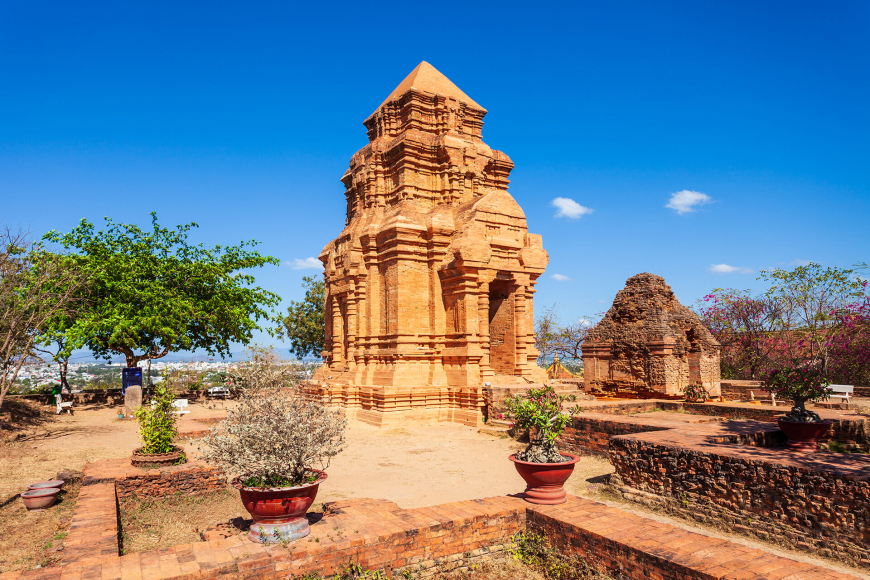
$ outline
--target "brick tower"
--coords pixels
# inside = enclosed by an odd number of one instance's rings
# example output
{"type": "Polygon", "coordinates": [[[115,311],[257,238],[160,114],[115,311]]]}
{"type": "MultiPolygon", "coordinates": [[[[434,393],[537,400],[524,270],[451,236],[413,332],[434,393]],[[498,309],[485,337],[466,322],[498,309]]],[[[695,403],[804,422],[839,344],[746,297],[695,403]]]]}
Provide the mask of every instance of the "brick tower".
{"type": "Polygon", "coordinates": [[[348,409],[348,414],[378,425],[422,418],[480,424],[484,384],[508,375],[525,382],[546,380],[544,371],[537,366],[533,329],[533,287],[549,261],[540,236],[528,233],[524,212],[507,191],[512,162],[506,154],[492,149],[480,139],[485,110],[427,62],[419,64],[365,122],[369,143],[353,156],[343,179],[347,204],[345,229],[321,252],[326,286],[326,334],[324,362],[307,388],[323,392],[348,409]]]}

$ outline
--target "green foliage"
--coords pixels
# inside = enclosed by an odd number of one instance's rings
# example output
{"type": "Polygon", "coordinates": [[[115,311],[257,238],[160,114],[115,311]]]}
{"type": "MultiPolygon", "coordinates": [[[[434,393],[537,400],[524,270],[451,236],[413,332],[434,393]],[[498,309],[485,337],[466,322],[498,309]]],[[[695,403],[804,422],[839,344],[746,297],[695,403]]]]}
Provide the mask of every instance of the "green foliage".
{"type": "Polygon", "coordinates": [[[142,452],[147,454],[168,453],[174,450],[173,441],[177,433],[175,408],[171,405],[174,397],[171,389],[165,380],[154,387],[154,393],[151,400],[151,405],[143,405],[136,411],[134,415],[140,426],[140,435],[143,445],[142,452]]]}
{"type": "Polygon", "coordinates": [[[319,474],[310,472],[304,475],[300,480],[294,481],[288,478],[277,475],[256,476],[245,478],[241,480],[242,485],[247,487],[268,488],[289,487],[311,483],[315,482],[319,474]]]}
{"type": "Polygon", "coordinates": [[[325,333],[324,329],[325,289],[323,280],[313,276],[303,278],[303,286],[306,290],[305,298],[301,302],[291,301],[288,311],[288,315],[283,319],[284,327],[283,332],[291,342],[290,351],[297,357],[301,359],[310,354],[319,358],[324,347],[325,333]]]}
{"type": "Polygon", "coordinates": [[[552,386],[546,385],[539,389],[532,388],[522,395],[509,395],[505,400],[505,406],[517,426],[524,429],[536,428],[538,432],[538,439],[552,443],[558,438],[577,412],[576,408],[564,409],[564,403],[576,401],[576,395],[560,395],[555,392],[552,386]]]}
{"type": "Polygon", "coordinates": [[[708,398],[708,394],[706,390],[701,384],[696,383],[692,383],[683,388],[683,394],[686,399],[699,399],[703,401],[708,398]]]}
{"type": "Polygon", "coordinates": [[[112,353],[123,353],[129,367],[141,360],[159,358],[174,351],[202,349],[210,354],[229,355],[231,342],[248,343],[254,330],[265,330],[257,323],[261,320],[271,321],[273,316],[267,309],[278,304],[281,299],[275,294],[253,286],[255,279],[247,270],[269,264],[278,265],[278,260],[249,249],[258,243],[251,241],[234,246],[209,248],[189,243],[188,236],[195,223],[179,226],[174,230],[159,226],[156,213],[152,213],[152,230],[143,232],[137,225],[117,224],[106,217],[106,230],[98,231],[85,219],[70,233],[49,232],[44,238],[75,252],[68,257],[88,278],[84,307],[76,317],[56,327],[64,334],[66,353],[86,345],[96,356],[109,358],[112,353]]]}
{"type": "MultiPolygon", "coordinates": [[[[294,576],[292,580],[390,580],[382,571],[372,570],[368,570],[357,564],[349,563],[339,572],[332,576],[323,577],[320,573],[312,572],[298,576],[294,576]]],[[[404,578],[410,577],[403,573],[404,578]]]]}
{"type": "Polygon", "coordinates": [[[609,578],[597,567],[582,558],[565,556],[550,546],[544,536],[533,532],[519,532],[512,537],[509,552],[514,559],[544,575],[549,580],[605,580],[609,578]]]}
{"type": "Polygon", "coordinates": [[[815,400],[827,400],[833,391],[827,386],[831,383],[824,376],[820,369],[814,368],[801,368],[790,366],[773,372],[766,377],[765,384],[768,390],[778,397],[795,401],[795,406],[802,407],[806,401],[815,400]]]}

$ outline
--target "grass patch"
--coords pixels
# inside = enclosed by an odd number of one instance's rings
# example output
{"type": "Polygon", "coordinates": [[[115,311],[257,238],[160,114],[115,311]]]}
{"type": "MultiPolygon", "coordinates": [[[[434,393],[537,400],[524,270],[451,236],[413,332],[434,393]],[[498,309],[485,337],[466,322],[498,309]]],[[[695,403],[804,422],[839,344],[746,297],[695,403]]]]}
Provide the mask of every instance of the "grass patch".
{"type": "Polygon", "coordinates": [[[60,493],[55,504],[45,510],[29,511],[24,507],[23,501],[17,495],[9,498],[0,506],[0,529],[5,530],[0,536],[0,573],[29,570],[39,566],[45,567],[60,561],[64,552],[59,551],[68,532],[73,511],[80,488],[80,483],[70,484],[60,493]]]}
{"type": "Polygon", "coordinates": [[[229,488],[212,493],[193,496],[182,494],[153,498],[128,498],[119,502],[123,553],[141,552],[201,541],[201,533],[210,528],[238,517],[246,518],[250,517],[240,500],[238,491],[229,488]]]}

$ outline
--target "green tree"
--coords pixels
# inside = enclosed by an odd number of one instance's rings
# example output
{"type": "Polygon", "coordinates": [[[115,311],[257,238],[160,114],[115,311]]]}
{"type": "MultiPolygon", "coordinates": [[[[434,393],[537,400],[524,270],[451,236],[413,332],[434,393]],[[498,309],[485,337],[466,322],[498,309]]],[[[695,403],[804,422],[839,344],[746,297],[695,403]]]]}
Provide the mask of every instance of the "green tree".
{"type": "Polygon", "coordinates": [[[281,297],[253,285],[256,279],[247,270],[269,264],[278,265],[278,260],[249,249],[257,245],[255,241],[242,242],[237,246],[217,246],[209,248],[187,242],[189,233],[196,223],[178,226],[173,230],[159,226],[157,214],[152,212],[152,230],[143,232],[137,225],[119,224],[106,217],[106,230],[97,231],[86,219],[68,234],[49,232],[44,239],[55,242],[72,251],[70,258],[88,277],[86,302],[63,330],[67,352],[85,345],[98,357],[109,358],[114,353],[124,354],[128,367],[136,366],[139,361],[159,358],[176,351],[202,349],[210,354],[229,355],[232,342],[248,344],[254,330],[274,331],[271,327],[261,328],[260,321],[272,322],[275,318],[270,308],[278,304],[281,297]]]}
{"type": "Polygon", "coordinates": [[[306,289],[305,297],[301,302],[291,301],[288,311],[288,315],[284,318],[284,333],[291,342],[290,351],[300,359],[309,354],[320,357],[324,347],[325,333],[324,325],[325,297],[324,281],[315,276],[303,277],[302,287],[306,289]]]}
{"type": "Polygon", "coordinates": [[[797,342],[792,348],[796,351],[805,352],[809,360],[817,362],[823,370],[827,368],[827,350],[828,336],[835,325],[837,312],[864,295],[864,286],[861,280],[854,274],[854,270],[831,267],[824,268],[814,262],[790,271],[781,269],[761,270],[759,279],[769,282],[771,286],[765,295],[777,301],[779,308],[778,326],[786,333],[788,341],[797,342]]]}

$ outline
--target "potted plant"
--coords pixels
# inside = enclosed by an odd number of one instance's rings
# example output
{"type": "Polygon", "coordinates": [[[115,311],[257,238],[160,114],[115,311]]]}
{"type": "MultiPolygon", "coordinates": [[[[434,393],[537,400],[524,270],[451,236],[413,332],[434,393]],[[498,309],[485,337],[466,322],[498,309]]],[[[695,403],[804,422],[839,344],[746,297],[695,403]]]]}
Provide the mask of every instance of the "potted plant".
{"type": "Polygon", "coordinates": [[[779,427],[788,438],[787,448],[805,452],[819,450],[818,440],[826,434],[833,422],[822,420],[818,414],[805,408],[805,402],[813,400],[827,400],[832,392],[828,386],[830,382],[825,378],[820,370],[812,368],[789,366],[769,374],[765,380],[766,388],[778,398],[791,399],[794,405],[790,412],[777,420],[779,427]]]}
{"type": "Polygon", "coordinates": [[[694,403],[704,403],[708,398],[708,393],[700,383],[692,383],[683,388],[683,393],[687,402],[694,403]]]}
{"type": "Polygon", "coordinates": [[[173,465],[186,462],[186,457],[182,449],[174,445],[174,440],[177,434],[176,421],[178,416],[175,412],[176,408],[172,405],[174,398],[174,393],[167,379],[155,386],[150,405],[143,405],[134,412],[134,416],[139,424],[139,432],[143,446],[134,451],[131,462],[134,466],[145,467],[152,467],[173,465]]]}
{"type": "Polygon", "coordinates": [[[510,396],[505,399],[505,406],[517,427],[530,430],[530,441],[526,450],[509,456],[519,474],[527,484],[524,497],[530,503],[551,505],[563,503],[568,500],[563,485],[573,472],[574,466],[581,458],[577,455],[559,452],[556,447],[556,441],[576,413],[576,408],[565,409],[564,403],[576,401],[576,395],[561,395],[556,393],[551,385],[547,385],[542,388],[530,388],[524,395],[510,396]]]}
{"type": "Polygon", "coordinates": [[[340,410],[330,410],[323,401],[307,398],[291,383],[289,366],[282,364],[270,350],[256,348],[251,350],[250,360],[239,372],[235,382],[243,386],[238,405],[229,411],[227,418],[209,432],[199,445],[203,458],[210,463],[223,467],[231,479],[231,485],[240,491],[241,502],[254,519],[247,538],[258,543],[286,542],[306,537],[311,532],[305,514],[314,501],[320,485],[327,477],[326,470],[330,459],[342,451],[346,419],[340,410]]]}

